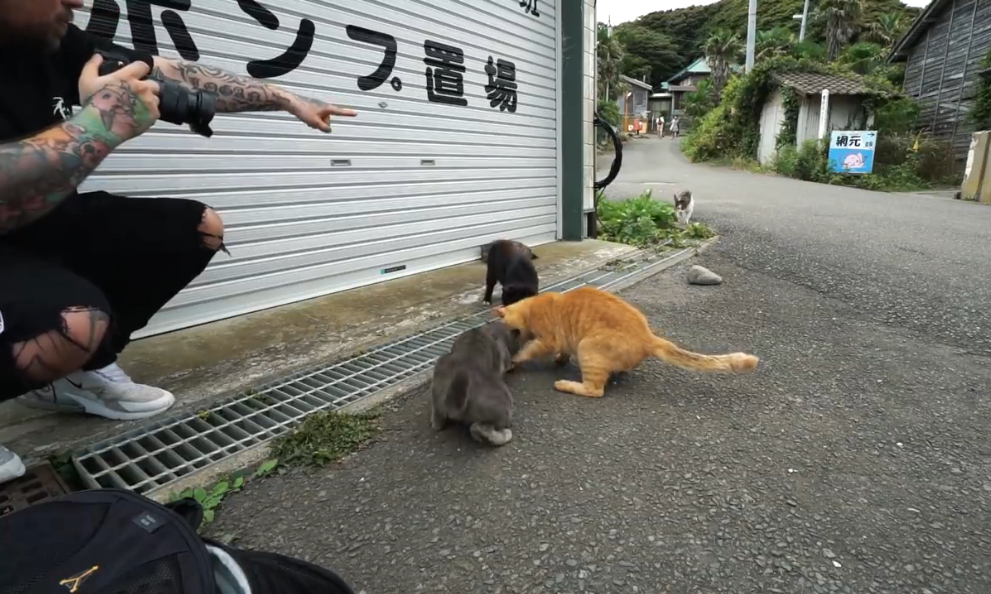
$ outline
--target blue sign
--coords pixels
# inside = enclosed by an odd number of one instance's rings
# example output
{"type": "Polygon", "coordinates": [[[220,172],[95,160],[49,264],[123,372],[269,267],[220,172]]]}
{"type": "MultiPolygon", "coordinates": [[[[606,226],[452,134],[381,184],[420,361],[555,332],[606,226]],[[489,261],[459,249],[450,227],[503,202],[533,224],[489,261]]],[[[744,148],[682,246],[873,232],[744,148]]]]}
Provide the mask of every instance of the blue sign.
{"type": "Polygon", "coordinates": [[[872,172],[877,136],[877,131],[833,131],[831,135],[828,156],[830,163],[830,170],[835,173],[864,174],[872,172]]]}

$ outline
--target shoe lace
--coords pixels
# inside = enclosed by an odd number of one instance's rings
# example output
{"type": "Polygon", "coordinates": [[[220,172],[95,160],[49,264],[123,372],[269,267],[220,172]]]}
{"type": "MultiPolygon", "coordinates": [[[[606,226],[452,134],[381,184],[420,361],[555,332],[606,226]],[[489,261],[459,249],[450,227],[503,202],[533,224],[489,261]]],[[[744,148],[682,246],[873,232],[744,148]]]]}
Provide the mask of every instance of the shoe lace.
{"type": "Polygon", "coordinates": [[[94,373],[113,383],[134,383],[127,373],[115,363],[94,371],[94,373]]]}

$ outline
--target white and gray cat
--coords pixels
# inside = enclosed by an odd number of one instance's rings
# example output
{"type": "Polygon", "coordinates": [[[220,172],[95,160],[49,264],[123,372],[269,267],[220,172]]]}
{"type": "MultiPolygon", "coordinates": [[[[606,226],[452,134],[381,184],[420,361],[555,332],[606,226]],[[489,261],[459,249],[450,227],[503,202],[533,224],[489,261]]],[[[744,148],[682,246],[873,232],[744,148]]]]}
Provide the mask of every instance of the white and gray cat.
{"type": "Polygon", "coordinates": [[[512,358],[520,348],[519,334],[500,321],[496,321],[463,333],[455,340],[450,352],[439,358],[434,368],[431,399],[431,427],[440,432],[451,420],[471,426],[470,432],[474,440],[496,446],[504,445],[512,439],[511,425],[514,406],[512,395],[503,376],[512,366],[512,358]]]}
{"type": "Polygon", "coordinates": [[[684,190],[674,195],[674,202],[678,224],[686,227],[689,223],[694,210],[694,199],[691,190],[684,190]]]}

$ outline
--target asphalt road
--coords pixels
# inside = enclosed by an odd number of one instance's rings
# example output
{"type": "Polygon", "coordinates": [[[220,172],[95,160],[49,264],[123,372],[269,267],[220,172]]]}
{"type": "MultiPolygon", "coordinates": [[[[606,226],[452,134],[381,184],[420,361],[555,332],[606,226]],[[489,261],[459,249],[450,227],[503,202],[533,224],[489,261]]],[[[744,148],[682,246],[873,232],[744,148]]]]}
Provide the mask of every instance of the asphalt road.
{"type": "Polygon", "coordinates": [[[667,141],[639,141],[631,146],[617,196],[640,189],[642,182],[669,182],[662,189],[689,187],[697,192],[696,218],[716,226],[725,237],[699,259],[726,279],[721,287],[689,287],[683,267],[669,270],[623,292],[672,340],[700,352],[752,351],[763,360],[750,376],[696,375],[652,360],[614,381],[601,401],[553,392],[554,378],[579,376],[575,367],[522,370],[510,380],[518,403],[513,442],[501,449],[479,449],[463,431],[432,432],[422,391],[392,404],[382,438],[332,470],[304,471],[259,481],[224,504],[213,532],[238,535],[237,544],[295,554],[335,569],[366,594],[422,592],[482,593],[650,593],[714,592],[991,593],[991,436],[988,252],[991,209],[937,198],[877,194],[687,165],[667,141]]]}

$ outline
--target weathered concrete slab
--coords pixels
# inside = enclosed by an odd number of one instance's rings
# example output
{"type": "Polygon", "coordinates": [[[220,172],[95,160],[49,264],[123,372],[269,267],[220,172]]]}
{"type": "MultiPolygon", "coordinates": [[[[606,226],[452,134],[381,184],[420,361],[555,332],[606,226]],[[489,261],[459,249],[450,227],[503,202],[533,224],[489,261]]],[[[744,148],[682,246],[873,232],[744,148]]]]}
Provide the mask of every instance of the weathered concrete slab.
{"type": "MultiPolygon", "coordinates": [[[[124,353],[120,364],[137,380],[167,388],[177,395],[176,411],[201,407],[231,393],[295,369],[307,367],[345,355],[390,336],[407,334],[445,318],[460,316],[478,310],[484,287],[485,268],[480,260],[217,322],[136,341],[124,353]]],[[[90,417],[59,415],[32,410],[10,402],[0,405],[0,442],[26,457],[37,458],[90,443],[140,426],[141,422],[114,422],[90,417]]],[[[636,250],[626,245],[590,240],[582,242],[558,242],[534,248],[539,257],[535,262],[544,285],[555,279],[567,278],[636,250]]]]}

